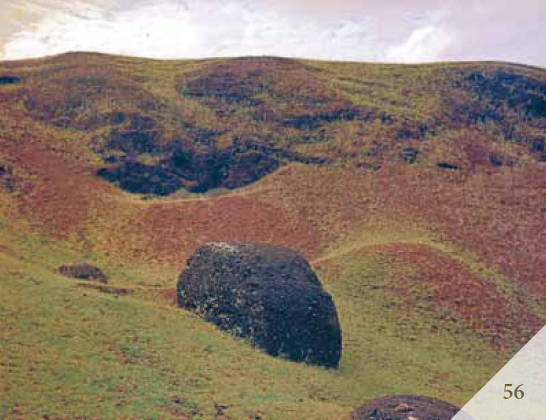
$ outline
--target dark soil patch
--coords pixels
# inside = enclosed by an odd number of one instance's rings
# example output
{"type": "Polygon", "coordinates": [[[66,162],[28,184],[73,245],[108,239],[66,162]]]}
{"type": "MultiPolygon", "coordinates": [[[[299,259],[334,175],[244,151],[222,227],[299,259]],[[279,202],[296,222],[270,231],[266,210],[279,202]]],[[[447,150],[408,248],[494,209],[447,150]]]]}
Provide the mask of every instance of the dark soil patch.
{"type": "Polygon", "coordinates": [[[168,195],[180,189],[183,185],[180,179],[167,168],[160,165],[147,165],[132,161],[127,161],[117,166],[109,168],[102,168],[96,173],[101,177],[111,182],[116,184],[121,188],[130,192],[136,193],[162,195],[168,195]]]}
{"type": "Polygon", "coordinates": [[[125,152],[127,155],[120,159],[113,156],[108,156],[104,159],[112,165],[99,170],[97,174],[125,190],[135,193],[162,195],[169,195],[181,188],[193,192],[200,193],[217,188],[235,189],[252,183],[275,171],[285,162],[298,162],[311,165],[325,165],[331,162],[329,158],[306,156],[286,149],[270,147],[251,142],[245,143],[236,142],[231,146],[222,150],[212,147],[204,147],[200,149],[185,147],[178,143],[170,147],[171,151],[166,153],[166,157],[154,165],[140,163],[136,160],[140,153],[159,153],[160,149],[155,144],[155,132],[127,132],[111,137],[108,146],[125,152]]]}
{"type": "Polygon", "coordinates": [[[146,131],[142,130],[130,130],[128,131],[114,131],[108,140],[107,147],[111,149],[115,149],[131,155],[136,155],[146,153],[152,154],[153,153],[158,153],[160,150],[156,143],[156,139],[160,133],[155,130],[150,130],[146,131]]]}
{"type": "Polygon", "coordinates": [[[96,281],[103,283],[107,283],[108,280],[106,276],[100,268],[84,263],[85,264],[69,265],[64,265],[60,266],[58,270],[60,274],[68,277],[85,280],[96,281]]]}
{"type": "Polygon", "coordinates": [[[278,169],[280,163],[278,159],[260,151],[248,151],[235,146],[222,151],[196,152],[185,150],[180,148],[176,149],[167,163],[172,171],[186,181],[193,181],[194,185],[184,182],[188,190],[195,192],[204,192],[210,189],[221,187],[231,189],[247,185],[278,169]]]}
{"type": "Polygon", "coordinates": [[[287,248],[259,243],[239,242],[216,242],[200,247],[188,261],[187,268],[180,276],[177,289],[179,305],[200,314],[203,318],[234,335],[247,338],[253,344],[263,349],[271,355],[328,367],[337,367],[341,354],[341,332],[335,307],[330,295],[324,291],[318,279],[304,258],[287,248]]]}
{"type": "Polygon", "coordinates": [[[77,286],[97,290],[103,293],[110,294],[117,296],[124,296],[132,294],[134,292],[130,289],[124,288],[119,288],[115,287],[98,285],[92,284],[86,284],[82,283],[77,286]]]}
{"type": "Polygon", "coordinates": [[[428,420],[451,420],[460,409],[453,405],[444,401],[424,396],[414,395],[397,395],[393,396],[386,396],[375,399],[352,412],[352,420],[405,420],[409,419],[428,420]]]}
{"type": "Polygon", "coordinates": [[[536,152],[543,152],[545,149],[545,141],[542,139],[535,139],[531,144],[531,151],[536,152]]]}
{"type": "Polygon", "coordinates": [[[137,114],[131,114],[130,117],[130,128],[133,130],[150,130],[155,127],[155,121],[150,117],[144,116],[137,114]]]}
{"type": "Polygon", "coordinates": [[[121,124],[125,121],[127,117],[125,113],[118,111],[111,113],[109,117],[111,123],[115,125],[121,124]]]}
{"type": "Polygon", "coordinates": [[[330,88],[316,75],[316,71],[294,60],[281,58],[263,57],[245,57],[211,64],[179,83],[178,89],[181,94],[198,99],[205,105],[215,110],[218,116],[230,116],[232,109],[247,107],[254,109],[245,115],[245,119],[278,124],[282,127],[288,127],[304,130],[313,130],[328,122],[355,119],[358,113],[352,103],[338,92],[330,88]]]}
{"type": "Polygon", "coordinates": [[[546,116],[546,101],[544,97],[546,94],[546,83],[522,75],[500,70],[489,74],[481,72],[473,72],[466,76],[465,80],[469,83],[470,90],[474,92],[479,99],[486,98],[490,104],[489,110],[496,108],[500,108],[504,105],[520,110],[530,117],[542,117],[546,116]]]}
{"type": "Polygon", "coordinates": [[[448,108],[452,109],[451,116],[452,121],[479,126],[487,123],[501,131],[505,138],[520,141],[527,141],[526,135],[517,132],[516,127],[521,124],[532,125],[542,131],[540,120],[546,116],[546,83],[535,78],[505,70],[495,70],[493,71],[481,71],[461,72],[455,77],[458,81],[454,83],[455,90],[446,99],[448,108]]]}
{"type": "Polygon", "coordinates": [[[277,169],[281,165],[277,160],[260,153],[251,153],[239,154],[227,152],[209,153],[177,152],[171,158],[156,165],[148,165],[130,160],[113,167],[99,169],[98,175],[118,185],[123,189],[135,193],[168,195],[183,187],[192,192],[205,192],[210,189],[222,187],[231,189],[236,188],[252,183],[277,169]]]}
{"type": "Polygon", "coordinates": [[[404,128],[397,131],[396,137],[399,139],[410,139],[408,138],[420,139],[424,138],[428,134],[436,134],[436,128],[427,126],[426,124],[419,124],[415,125],[408,122],[404,122],[404,128]]]}

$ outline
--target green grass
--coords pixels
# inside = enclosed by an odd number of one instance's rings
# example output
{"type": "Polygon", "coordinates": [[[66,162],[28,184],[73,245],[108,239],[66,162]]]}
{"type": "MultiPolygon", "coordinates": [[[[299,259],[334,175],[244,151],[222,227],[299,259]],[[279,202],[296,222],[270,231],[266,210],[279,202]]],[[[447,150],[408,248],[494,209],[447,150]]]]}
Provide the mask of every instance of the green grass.
{"type": "MultiPolygon", "coordinates": [[[[154,119],[163,144],[172,143],[185,129],[185,123],[208,130],[212,129],[224,136],[224,142],[215,137],[214,144],[224,147],[234,139],[248,139],[284,148],[287,137],[296,145],[301,144],[308,152],[322,153],[350,160],[355,151],[364,154],[369,151],[367,146],[356,151],[351,141],[344,141],[337,126],[344,123],[343,119],[323,124],[329,141],[307,141],[304,136],[314,132],[304,133],[267,121],[256,121],[254,114],[257,108],[240,102],[230,107],[231,117],[219,118],[214,104],[184,93],[186,83],[198,76],[206,76],[212,65],[223,65],[231,68],[225,77],[235,74],[235,84],[240,83],[241,94],[254,87],[247,81],[253,65],[250,61],[236,66],[228,59],[188,60],[153,60],[97,54],[67,54],[42,60],[21,61],[8,65],[0,61],[0,72],[15,72],[24,78],[24,84],[4,87],[2,91],[10,97],[11,107],[25,110],[25,98],[37,103],[30,113],[47,121],[64,120],[68,125],[89,131],[90,136],[106,142],[109,125],[95,123],[115,111],[145,115],[154,119]],[[105,79],[107,88],[103,90],[93,88],[93,79],[105,79]]],[[[359,138],[365,145],[379,139],[384,149],[396,148],[398,132],[404,129],[416,130],[420,126],[427,126],[423,138],[428,139],[465,126],[484,133],[489,137],[526,143],[529,138],[543,138],[541,117],[525,118],[520,115],[524,102],[510,106],[506,98],[496,104],[514,129],[510,136],[502,122],[490,120],[485,124],[467,122],[458,107],[461,103],[472,106],[477,113],[483,113],[488,101],[472,90],[472,84],[463,78],[474,73],[489,76],[502,72],[539,81],[544,81],[544,70],[515,64],[483,62],[467,63],[440,63],[421,65],[405,65],[327,62],[306,60],[293,60],[293,66],[286,69],[276,62],[269,63],[260,79],[263,89],[255,95],[255,100],[266,105],[281,120],[320,111],[325,112],[342,106],[338,99],[380,115],[388,115],[393,120],[386,124],[377,118],[366,121],[352,121],[351,139],[359,138]],[[317,105],[312,103],[315,99],[320,102],[321,97],[329,98],[330,104],[317,105]]],[[[536,90],[536,98],[545,98],[536,90]]],[[[211,82],[205,77],[203,84],[211,82]]]]}
{"type": "MultiPolygon", "coordinates": [[[[67,246],[28,236],[18,240],[4,225],[2,238],[12,251],[0,253],[0,314],[2,321],[0,332],[0,374],[1,378],[0,418],[12,418],[18,412],[30,418],[47,415],[51,418],[176,418],[176,413],[192,414],[197,418],[215,418],[215,403],[229,406],[225,413],[232,418],[252,418],[257,415],[270,419],[329,419],[337,417],[375,396],[402,393],[426,394],[462,405],[502,366],[504,356],[495,353],[472,334],[455,333],[454,329],[430,319],[423,312],[407,313],[397,299],[383,290],[394,269],[373,258],[341,253],[332,260],[340,270],[323,269],[319,271],[326,288],[334,296],[343,329],[344,349],[340,370],[327,370],[273,358],[218,330],[190,313],[151,299],[138,285],[150,283],[143,267],[129,268],[109,263],[99,256],[85,255],[93,263],[101,263],[110,277],[111,286],[130,285],[141,291],[131,296],[117,297],[79,286],[77,281],[56,275],[54,267],[63,262],[84,259],[67,246]]],[[[163,280],[163,284],[175,284],[175,277],[163,280]]]]}
{"type": "MultiPolygon", "coordinates": [[[[478,92],[466,76],[476,73],[494,81],[497,74],[511,73],[531,83],[528,93],[545,98],[533,84],[544,82],[545,70],[503,63],[462,63],[409,66],[296,60],[286,67],[286,62],[232,61],[225,59],[185,61],[162,61],[91,54],[69,54],[56,57],[0,64],[0,71],[20,74],[24,83],[0,89],[0,142],[5,146],[0,163],[11,166],[20,190],[0,194],[0,418],[61,418],[114,419],[215,418],[221,403],[230,419],[333,419],[379,395],[408,393],[428,395],[462,405],[505,363],[510,352],[495,352],[478,332],[437,315],[444,309],[429,307],[421,301],[413,308],[387,289],[408,266],[382,260],[362,251],[367,247],[397,243],[426,246],[454,258],[481,280],[490,280],[507,301],[521,303],[546,322],[543,304],[523,284],[476,257],[477,249],[494,245],[475,241],[473,247],[461,248],[469,233],[456,245],[447,240],[452,225],[436,233],[413,227],[415,214],[395,213],[397,203],[375,210],[373,199],[387,172],[365,177],[356,175],[358,164],[420,170],[433,171],[440,160],[461,164],[464,176],[473,177],[476,202],[489,190],[489,154],[501,155],[516,168],[531,167],[540,155],[530,149],[532,139],[544,139],[544,115],[524,116],[527,97],[514,104],[506,98],[494,99],[494,92],[478,92]],[[323,251],[312,262],[337,305],[343,332],[344,351],[339,370],[328,370],[275,359],[173,305],[158,292],[173,292],[181,266],[174,263],[179,248],[199,241],[201,225],[178,223],[173,211],[168,220],[150,218],[149,225],[138,225],[139,217],[153,206],[171,208],[186,201],[200,201],[222,217],[220,226],[230,222],[214,201],[229,196],[258,197],[287,211],[287,219],[296,226],[309,216],[323,251]],[[21,149],[44,160],[56,155],[66,159],[65,178],[82,174],[67,169],[70,163],[86,174],[104,165],[107,154],[123,154],[118,150],[94,151],[92,145],[106,146],[113,131],[131,129],[130,115],[151,118],[160,134],[158,141],[163,147],[181,137],[191,143],[195,131],[216,131],[210,150],[228,148],[236,138],[335,160],[329,168],[294,163],[242,190],[230,191],[219,189],[196,195],[182,189],[166,198],[130,194],[103,184],[83,185],[90,193],[88,205],[66,188],[56,197],[55,186],[43,182],[50,175],[25,166],[21,149]],[[113,287],[131,289],[132,295],[118,297],[85,287],[56,273],[60,264],[86,262],[102,267],[113,287]],[[282,124],[286,118],[317,116],[346,107],[362,112],[361,119],[324,121],[318,129],[298,130],[282,124]],[[82,217],[63,236],[49,230],[62,215],[46,209],[60,209],[82,204],[82,217]],[[242,100],[231,104],[217,98],[215,78],[229,78],[242,100]],[[501,110],[504,119],[473,122],[469,115],[459,120],[461,105],[470,105],[471,111],[485,116],[491,105],[501,110]],[[157,224],[182,240],[164,253],[151,226],[157,224]],[[263,122],[247,102],[253,73],[263,87],[253,97],[260,111],[272,115],[263,122]],[[198,78],[214,92],[207,98],[188,94],[188,82],[198,78]],[[420,156],[411,168],[398,155],[403,147],[417,147],[420,156]],[[128,118],[117,126],[110,119],[113,112],[123,112],[128,118]],[[363,207],[347,220],[342,208],[363,207]],[[375,115],[369,121],[362,116],[369,111],[375,115]],[[46,207],[57,198],[59,206],[46,207]]],[[[540,241],[539,234],[529,229],[527,238],[507,235],[512,227],[532,221],[518,206],[502,231],[490,235],[518,247],[540,241]]],[[[496,215],[486,205],[512,210],[509,204],[490,199],[479,211],[460,219],[491,233],[487,221],[496,215]]],[[[523,190],[523,204],[534,210],[541,207],[531,191],[523,190]]],[[[138,160],[151,164],[167,156],[139,153],[138,160]]],[[[520,264],[524,268],[543,249],[536,245],[520,264]]],[[[447,196],[440,194],[421,206],[440,206],[447,196]]],[[[438,184],[449,193],[462,188],[447,181],[438,184]]],[[[192,207],[179,206],[181,214],[192,207]]]]}
{"type": "Polygon", "coordinates": [[[524,299],[527,306],[531,308],[546,323],[546,312],[538,298],[520,285],[501,273],[500,271],[489,266],[467,250],[441,239],[439,234],[422,228],[410,228],[401,223],[388,222],[386,228],[381,221],[376,220],[373,223],[369,221],[359,228],[355,227],[351,234],[329,247],[324,256],[318,258],[314,261],[318,263],[324,260],[333,259],[337,260],[366,247],[396,243],[427,246],[439,251],[465,266],[473,274],[481,278],[491,280],[495,285],[500,293],[510,301],[514,300],[518,296],[524,299]]]}

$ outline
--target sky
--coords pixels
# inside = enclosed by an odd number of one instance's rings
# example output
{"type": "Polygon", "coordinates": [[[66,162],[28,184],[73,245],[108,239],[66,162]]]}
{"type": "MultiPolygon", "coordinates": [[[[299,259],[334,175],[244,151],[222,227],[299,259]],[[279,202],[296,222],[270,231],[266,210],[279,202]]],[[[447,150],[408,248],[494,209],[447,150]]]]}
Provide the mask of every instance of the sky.
{"type": "Polygon", "coordinates": [[[452,60],[500,60],[546,67],[546,0],[248,0],[0,0],[0,60],[11,60],[52,55],[70,51],[94,51],[117,54],[166,59],[265,55],[353,61],[411,63],[452,60]]]}

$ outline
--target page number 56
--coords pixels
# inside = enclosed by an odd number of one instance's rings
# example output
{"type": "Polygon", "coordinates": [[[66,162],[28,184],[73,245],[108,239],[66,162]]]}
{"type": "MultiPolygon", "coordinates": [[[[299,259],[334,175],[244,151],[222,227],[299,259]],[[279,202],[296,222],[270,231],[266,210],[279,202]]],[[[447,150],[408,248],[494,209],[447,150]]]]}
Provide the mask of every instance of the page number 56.
{"type": "Polygon", "coordinates": [[[523,398],[525,394],[524,394],[524,390],[520,389],[523,385],[524,384],[517,385],[512,392],[512,389],[511,389],[513,385],[511,384],[505,384],[504,389],[504,399],[509,399],[513,397],[514,397],[519,400],[523,398]]]}

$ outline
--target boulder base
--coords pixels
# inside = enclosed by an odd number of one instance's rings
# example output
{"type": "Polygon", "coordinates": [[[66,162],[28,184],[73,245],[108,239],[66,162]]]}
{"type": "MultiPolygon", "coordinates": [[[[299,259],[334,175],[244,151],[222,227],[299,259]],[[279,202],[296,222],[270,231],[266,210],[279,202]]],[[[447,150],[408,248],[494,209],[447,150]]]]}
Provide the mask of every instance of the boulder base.
{"type": "Polygon", "coordinates": [[[188,260],[186,269],[180,276],[177,288],[178,306],[194,311],[223,330],[245,338],[271,355],[328,367],[337,367],[341,354],[341,332],[335,306],[331,297],[322,287],[317,277],[305,259],[293,251],[283,247],[259,243],[241,242],[217,242],[202,246],[188,260]]]}
{"type": "Polygon", "coordinates": [[[422,420],[451,420],[453,416],[458,413],[459,408],[451,404],[444,401],[424,396],[416,395],[394,395],[377,398],[373,400],[354,411],[351,416],[352,420],[406,420],[412,418],[422,420]]]}

